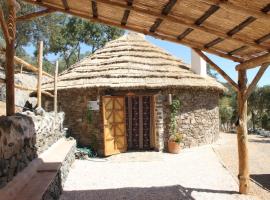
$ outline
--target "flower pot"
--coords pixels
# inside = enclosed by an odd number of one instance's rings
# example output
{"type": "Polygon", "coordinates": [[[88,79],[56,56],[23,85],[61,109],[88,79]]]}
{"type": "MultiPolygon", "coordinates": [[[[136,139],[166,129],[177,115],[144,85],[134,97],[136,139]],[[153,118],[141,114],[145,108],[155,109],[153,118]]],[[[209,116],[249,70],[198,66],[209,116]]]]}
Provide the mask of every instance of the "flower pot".
{"type": "Polygon", "coordinates": [[[169,153],[178,154],[180,151],[180,144],[173,141],[168,141],[168,151],[169,153]]]}

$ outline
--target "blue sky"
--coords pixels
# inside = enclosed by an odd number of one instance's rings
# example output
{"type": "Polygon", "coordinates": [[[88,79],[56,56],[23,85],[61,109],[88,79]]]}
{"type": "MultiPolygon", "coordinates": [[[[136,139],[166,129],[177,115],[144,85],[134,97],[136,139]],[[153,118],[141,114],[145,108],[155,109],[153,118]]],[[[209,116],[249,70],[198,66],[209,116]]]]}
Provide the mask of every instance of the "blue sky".
{"type": "MultiPolygon", "coordinates": [[[[190,64],[191,60],[191,49],[185,46],[170,42],[169,42],[162,40],[156,39],[150,36],[146,36],[147,40],[155,45],[160,47],[164,49],[168,52],[176,57],[181,59],[182,60],[186,63],[190,64]]],[[[210,54],[207,55],[231,77],[231,78],[237,82],[237,73],[235,70],[236,63],[232,61],[215,56],[210,54]]],[[[269,67],[261,79],[258,84],[260,86],[266,85],[270,85],[270,67],[269,67]]],[[[253,69],[248,70],[248,82],[250,83],[256,74],[258,70],[258,67],[253,69]]],[[[51,61],[55,61],[56,60],[58,56],[51,54],[46,57],[51,61]]],[[[34,48],[35,47],[31,46],[26,48],[29,54],[33,54],[34,48]]],[[[85,51],[90,51],[90,47],[83,45],[82,48],[82,53],[87,52],[85,51]]],[[[218,79],[223,82],[225,82],[225,81],[222,77],[218,75],[218,79]]]]}

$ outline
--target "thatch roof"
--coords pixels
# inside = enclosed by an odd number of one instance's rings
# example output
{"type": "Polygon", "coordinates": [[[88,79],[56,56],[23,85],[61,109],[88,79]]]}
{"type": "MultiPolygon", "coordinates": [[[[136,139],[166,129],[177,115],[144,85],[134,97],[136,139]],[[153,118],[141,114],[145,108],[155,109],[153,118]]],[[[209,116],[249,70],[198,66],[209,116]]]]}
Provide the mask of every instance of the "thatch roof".
{"type": "MultiPolygon", "coordinates": [[[[93,54],[81,60],[59,75],[58,89],[60,90],[74,88],[105,88],[128,89],[143,89],[147,88],[151,89],[172,88],[199,88],[219,90],[223,90],[225,88],[214,79],[209,77],[204,78],[192,72],[187,64],[184,64],[181,60],[177,59],[160,48],[155,46],[149,42],[145,40],[143,35],[135,33],[130,33],[106,44],[104,48],[98,50],[93,54]]],[[[43,85],[43,88],[47,90],[53,90],[53,82],[50,82],[43,85]]]]}
{"type": "Polygon", "coordinates": [[[57,11],[81,17],[91,21],[117,27],[142,33],[166,40],[178,43],[210,53],[242,63],[264,54],[269,56],[270,34],[270,28],[269,24],[270,16],[270,5],[269,0],[191,0],[135,0],[93,0],[89,1],[85,0],[23,0],[23,1],[44,7],[53,11],[57,11]]]}

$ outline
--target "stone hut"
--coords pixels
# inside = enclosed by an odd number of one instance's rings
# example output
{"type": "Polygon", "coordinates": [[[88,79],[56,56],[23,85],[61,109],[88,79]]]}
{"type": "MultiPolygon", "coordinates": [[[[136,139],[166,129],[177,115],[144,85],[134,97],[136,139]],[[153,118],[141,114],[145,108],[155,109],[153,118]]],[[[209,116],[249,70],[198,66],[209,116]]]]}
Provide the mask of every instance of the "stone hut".
{"type": "MultiPolygon", "coordinates": [[[[218,106],[219,94],[224,91],[224,87],[214,79],[210,77],[203,77],[191,71],[190,67],[158,47],[145,40],[144,36],[136,33],[130,33],[108,43],[102,48],[75,64],[58,76],[58,108],[66,114],[64,125],[69,129],[69,133],[83,146],[90,145],[98,150],[100,155],[109,155],[130,150],[165,150],[170,131],[171,122],[170,117],[172,100],[180,100],[181,106],[177,114],[177,130],[183,134],[182,146],[188,147],[211,143],[217,139],[219,132],[219,113],[218,106]]],[[[48,110],[52,109],[52,100],[43,98],[44,108],[48,110]]],[[[53,82],[47,82],[42,87],[51,92],[54,87],[53,82]]]]}

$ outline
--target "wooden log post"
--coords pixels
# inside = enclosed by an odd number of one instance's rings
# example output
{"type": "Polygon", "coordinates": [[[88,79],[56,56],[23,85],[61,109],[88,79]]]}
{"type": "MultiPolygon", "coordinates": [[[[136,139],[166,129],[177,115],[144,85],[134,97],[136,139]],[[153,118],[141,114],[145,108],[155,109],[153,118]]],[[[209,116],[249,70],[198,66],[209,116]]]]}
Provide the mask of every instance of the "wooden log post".
{"type": "Polygon", "coordinates": [[[8,33],[8,41],[6,38],[6,68],[5,72],[6,78],[6,115],[9,116],[14,114],[15,112],[15,93],[14,72],[14,64],[15,48],[16,28],[16,8],[15,1],[8,0],[8,9],[9,11],[7,23],[8,33]]]}
{"type": "Polygon", "coordinates": [[[38,53],[38,73],[37,90],[37,106],[40,107],[41,107],[41,91],[42,77],[42,73],[43,57],[43,41],[41,41],[39,42],[38,53]]]}
{"type": "Polygon", "coordinates": [[[246,70],[239,70],[238,75],[238,86],[239,88],[237,98],[238,96],[238,112],[237,133],[238,146],[239,168],[239,176],[238,174],[239,182],[239,192],[242,194],[248,194],[249,190],[249,168],[248,157],[249,159],[248,152],[248,143],[247,116],[247,101],[245,97],[245,93],[247,88],[247,74],[246,70]]]}
{"type": "Polygon", "coordinates": [[[58,111],[57,104],[57,89],[58,75],[58,61],[56,61],[55,71],[54,78],[54,109],[55,115],[56,115],[58,111]]]}

